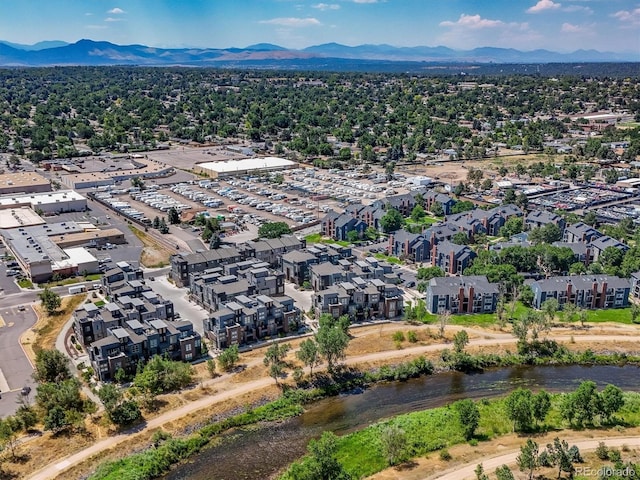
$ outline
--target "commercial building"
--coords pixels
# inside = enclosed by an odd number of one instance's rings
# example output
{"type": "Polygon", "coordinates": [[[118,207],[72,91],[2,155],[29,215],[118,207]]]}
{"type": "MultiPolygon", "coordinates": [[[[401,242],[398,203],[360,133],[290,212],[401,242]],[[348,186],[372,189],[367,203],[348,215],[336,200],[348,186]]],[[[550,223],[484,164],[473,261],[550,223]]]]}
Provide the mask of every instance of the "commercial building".
{"type": "MultiPolygon", "coordinates": [[[[83,273],[94,273],[98,271],[98,260],[86,249],[76,246],[88,243],[102,232],[91,225],[88,232],[86,225],[73,222],[60,222],[0,230],[3,241],[22,269],[34,282],[41,282],[49,280],[55,274],[65,277],[83,273]],[[80,244],[77,235],[86,240],[80,244]],[[73,240],[69,241],[69,235],[74,235],[73,240]]],[[[114,235],[123,235],[119,230],[115,230],[114,235]]]]}
{"type": "Polygon", "coordinates": [[[0,209],[0,228],[6,229],[31,226],[44,224],[45,220],[43,219],[30,208],[26,207],[16,207],[18,208],[4,209],[0,209]]]}
{"type": "Polygon", "coordinates": [[[623,308],[629,305],[629,297],[631,290],[631,280],[607,275],[572,275],[566,276],[553,277],[546,279],[527,282],[533,290],[534,296],[533,307],[540,308],[545,301],[551,298],[555,298],[561,307],[568,302],[582,308],[589,309],[623,308]]]}
{"type": "Polygon", "coordinates": [[[77,211],[85,211],[87,208],[87,201],[85,197],[71,190],[60,190],[53,192],[18,194],[12,194],[0,197],[0,209],[8,209],[26,206],[31,207],[34,211],[46,214],[54,214],[77,211]]]}
{"type": "Polygon", "coordinates": [[[52,190],[50,181],[39,174],[35,172],[20,172],[16,173],[10,173],[0,174],[0,196],[9,194],[24,193],[35,193],[48,192],[52,190]]]}
{"type": "Polygon", "coordinates": [[[212,178],[216,178],[240,175],[254,174],[261,172],[269,172],[297,168],[297,163],[286,159],[275,157],[254,157],[245,159],[233,160],[227,160],[199,163],[195,165],[194,170],[196,173],[205,174],[212,178]]]}
{"type": "Polygon", "coordinates": [[[434,315],[447,311],[454,314],[469,313],[493,313],[497,305],[499,293],[499,284],[489,282],[486,276],[463,276],[459,277],[440,277],[431,279],[428,284],[426,292],[426,302],[427,310],[434,315]]]}
{"type": "Polygon", "coordinates": [[[175,172],[175,168],[164,163],[137,155],[126,158],[130,165],[124,169],[114,166],[104,171],[98,171],[63,175],[62,179],[62,183],[73,189],[83,189],[116,184],[116,183],[136,177],[147,179],[167,177],[175,172]]]}

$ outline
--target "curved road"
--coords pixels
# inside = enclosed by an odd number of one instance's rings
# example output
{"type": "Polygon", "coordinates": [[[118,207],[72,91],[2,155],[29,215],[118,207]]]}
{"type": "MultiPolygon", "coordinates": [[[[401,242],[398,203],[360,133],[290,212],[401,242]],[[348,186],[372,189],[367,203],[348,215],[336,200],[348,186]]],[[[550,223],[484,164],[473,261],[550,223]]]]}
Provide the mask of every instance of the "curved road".
{"type": "MultiPolygon", "coordinates": [[[[94,455],[125,442],[137,433],[147,430],[160,427],[165,424],[179,419],[200,409],[270,385],[274,381],[270,376],[242,384],[225,391],[204,397],[196,401],[184,405],[177,409],[165,413],[148,421],[142,429],[135,433],[124,433],[103,439],[92,445],[53,464],[49,464],[29,477],[30,480],[49,480],[54,479],[68,468],[90,458],[94,455]]],[[[434,344],[434,345],[410,347],[401,350],[385,351],[348,358],[344,363],[351,364],[396,358],[441,350],[451,345],[444,344],[434,344]]],[[[585,342],[640,341],[640,335],[584,335],[575,337],[573,341],[577,343],[585,342]]],[[[515,344],[518,340],[498,333],[499,338],[486,338],[469,341],[468,346],[487,346],[494,345],[515,344]]],[[[207,386],[211,386],[230,378],[228,374],[202,383],[207,386]]],[[[570,341],[573,336],[567,335],[553,336],[556,341],[570,341]]],[[[447,480],[461,480],[459,476],[447,477],[447,480]]],[[[253,359],[250,364],[261,363],[261,359],[253,359]]]]}

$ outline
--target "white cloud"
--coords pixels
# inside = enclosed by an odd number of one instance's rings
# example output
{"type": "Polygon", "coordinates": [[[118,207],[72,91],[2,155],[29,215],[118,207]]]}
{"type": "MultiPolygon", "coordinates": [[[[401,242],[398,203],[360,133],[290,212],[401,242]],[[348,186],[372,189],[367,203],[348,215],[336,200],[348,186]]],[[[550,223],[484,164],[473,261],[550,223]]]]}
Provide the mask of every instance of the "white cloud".
{"type": "Polygon", "coordinates": [[[259,23],[264,24],[277,25],[287,27],[293,27],[295,28],[313,26],[318,26],[322,25],[320,21],[315,18],[311,17],[304,18],[288,17],[283,17],[279,18],[275,18],[273,19],[260,21],[259,23]]]}
{"type": "Polygon", "coordinates": [[[564,22],[561,27],[561,31],[564,33],[580,33],[584,31],[584,28],[580,26],[564,22]]]}
{"type": "Polygon", "coordinates": [[[592,9],[589,7],[578,5],[570,5],[561,9],[565,12],[574,13],[582,13],[590,15],[594,13],[592,9]]]}
{"type": "Polygon", "coordinates": [[[611,15],[614,17],[618,19],[622,23],[628,24],[628,26],[633,26],[640,25],[640,7],[630,11],[624,10],[619,11],[611,15]]]}
{"type": "Polygon", "coordinates": [[[440,26],[453,28],[460,27],[467,29],[475,29],[499,27],[505,25],[505,23],[499,20],[484,19],[479,14],[473,15],[462,14],[456,22],[448,21],[444,21],[439,24],[440,26]]]}
{"type": "Polygon", "coordinates": [[[352,3],[363,4],[371,4],[378,3],[378,0],[351,0],[354,2],[352,3]]]}
{"type": "Polygon", "coordinates": [[[119,22],[124,20],[121,18],[108,17],[103,21],[108,22],[119,22]]]}
{"type": "Polygon", "coordinates": [[[114,7],[114,8],[106,12],[109,14],[116,14],[114,15],[124,14],[125,12],[125,11],[118,7],[114,7]]]}
{"type": "Polygon", "coordinates": [[[527,13],[539,13],[543,11],[550,10],[554,10],[560,8],[562,4],[553,2],[553,0],[539,0],[535,5],[526,10],[527,13]]]}
{"type": "Polygon", "coordinates": [[[106,25],[99,25],[91,24],[85,26],[86,29],[97,30],[102,30],[108,28],[106,25]]]}
{"type": "Polygon", "coordinates": [[[312,8],[322,10],[320,11],[331,10],[336,10],[340,9],[340,5],[336,4],[332,4],[320,3],[319,4],[313,5],[312,8]]]}
{"type": "Polygon", "coordinates": [[[91,13],[87,12],[86,14],[85,12],[85,16],[93,16],[93,13],[91,13]]]}

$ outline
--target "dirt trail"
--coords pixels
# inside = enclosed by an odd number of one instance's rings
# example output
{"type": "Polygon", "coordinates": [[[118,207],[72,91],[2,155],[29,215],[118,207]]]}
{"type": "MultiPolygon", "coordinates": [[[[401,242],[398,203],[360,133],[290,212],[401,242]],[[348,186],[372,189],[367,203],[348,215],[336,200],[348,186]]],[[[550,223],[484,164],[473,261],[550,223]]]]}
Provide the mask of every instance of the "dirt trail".
{"type": "MultiPolygon", "coordinates": [[[[476,461],[445,472],[425,477],[417,477],[426,480],[460,480],[475,479],[476,477],[474,470],[478,464],[482,462],[485,472],[492,472],[502,465],[512,465],[516,463],[516,458],[520,453],[520,449],[494,457],[484,458],[480,461],[476,461]]],[[[562,440],[566,440],[570,445],[576,445],[581,451],[594,450],[598,447],[599,442],[606,438],[607,447],[621,447],[625,445],[632,447],[640,446],[640,436],[628,437],[602,438],[596,439],[582,440],[562,437],[562,440]]]]}

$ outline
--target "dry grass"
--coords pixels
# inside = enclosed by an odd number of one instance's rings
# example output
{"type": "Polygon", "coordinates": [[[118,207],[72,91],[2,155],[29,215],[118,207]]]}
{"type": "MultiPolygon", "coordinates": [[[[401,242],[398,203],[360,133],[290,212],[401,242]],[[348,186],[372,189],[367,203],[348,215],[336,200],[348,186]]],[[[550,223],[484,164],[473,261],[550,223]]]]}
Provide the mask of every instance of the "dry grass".
{"type": "MultiPolygon", "coordinates": [[[[430,478],[435,474],[474,462],[482,463],[483,459],[517,450],[525,443],[527,437],[515,434],[509,434],[488,442],[482,442],[475,446],[467,444],[460,444],[447,449],[453,458],[449,461],[442,460],[437,451],[424,457],[415,458],[409,464],[387,469],[367,478],[371,480],[421,480],[430,478]]],[[[547,434],[537,435],[534,439],[542,449],[556,437],[567,440],[569,444],[579,439],[591,439],[621,437],[631,436],[640,434],[640,427],[622,429],[605,429],[580,432],[552,432],[547,434]]],[[[601,467],[603,462],[598,460],[594,453],[582,454],[586,461],[581,466],[601,467]]],[[[556,478],[557,471],[551,472],[551,469],[540,469],[536,474],[546,474],[546,478],[556,478]]],[[[624,459],[637,458],[637,452],[633,451],[626,453],[621,453],[624,459]]],[[[517,466],[511,465],[512,471],[517,472],[517,466]]]]}
{"type": "Polygon", "coordinates": [[[74,310],[87,298],[87,294],[83,294],[62,298],[61,308],[54,315],[48,315],[40,303],[33,307],[38,319],[34,327],[23,334],[21,338],[21,343],[28,357],[33,362],[38,351],[42,349],[51,349],[55,348],[55,342],[63,327],[71,317],[74,310]]]}
{"type": "Polygon", "coordinates": [[[162,267],[168,265],[170,260],[170,256],[174,253],[168,248],[143,231],[135,227],[130,225],[129,228],[144,245],[141,255],[140,263],[144,266],[150,268],[162,267]]]}

